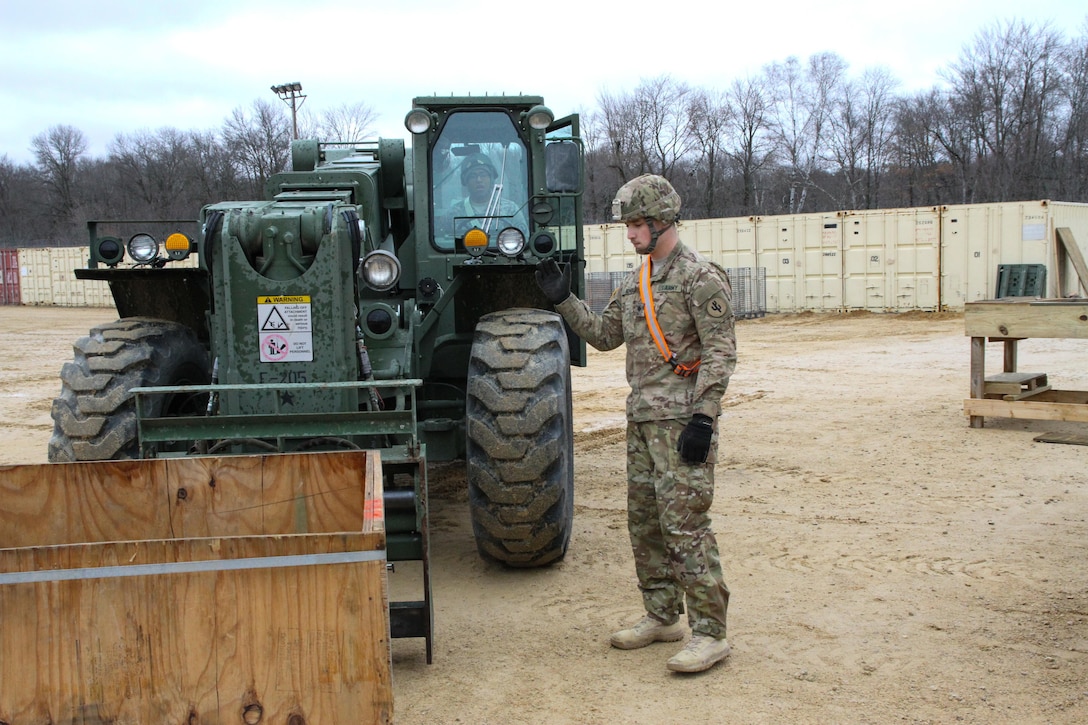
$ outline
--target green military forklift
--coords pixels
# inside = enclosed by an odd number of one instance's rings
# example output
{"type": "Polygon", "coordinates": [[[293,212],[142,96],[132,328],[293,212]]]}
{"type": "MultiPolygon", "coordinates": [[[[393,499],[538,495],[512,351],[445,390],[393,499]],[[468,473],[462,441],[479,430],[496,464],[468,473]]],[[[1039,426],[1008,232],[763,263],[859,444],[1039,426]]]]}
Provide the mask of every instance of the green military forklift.
{"type": "Polygon", "coordinates": [[[577,114],[557,119],[537,96],[417,97],[404,122],[412,139],[329,143],[303,139],[292,143],[292,169],[269,178],[265,200],[209,203],[194,222],[89,221],[90,261],[76,278],[108,281],[120,319],[94,328],[74,345],[74,359],[63,366],[48,455],[55,462],[186,456],[377,450],[382,459],[389,560],[423,560],[424,601],[391,604],[392,636],[426,636],[430,661],[431,620],[426,481],[427,464],[465,460],[472,526],[480,556],[511,567],[539,567],[561,560],[569,547],[573,513],[573,443],[570,365],[585,365],[585,346],[564,324],[534,283],[536,265],[550,257],[571,268],[573,292],[584,294],[582,197],[585,161],[577,114]]]}

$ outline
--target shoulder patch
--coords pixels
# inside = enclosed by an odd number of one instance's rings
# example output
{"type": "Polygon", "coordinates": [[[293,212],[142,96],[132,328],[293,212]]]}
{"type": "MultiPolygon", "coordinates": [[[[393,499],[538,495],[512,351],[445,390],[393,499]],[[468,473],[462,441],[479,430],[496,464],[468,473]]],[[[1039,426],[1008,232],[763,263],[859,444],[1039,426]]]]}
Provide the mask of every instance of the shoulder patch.
{"type": "Polygon", "coordinates": [[[722,318],[726,316],[730,313],[730,305],[724,294],[720,293],[711,298],[707,303],[705,307],[709,316],[716,319],[722,318]]]}

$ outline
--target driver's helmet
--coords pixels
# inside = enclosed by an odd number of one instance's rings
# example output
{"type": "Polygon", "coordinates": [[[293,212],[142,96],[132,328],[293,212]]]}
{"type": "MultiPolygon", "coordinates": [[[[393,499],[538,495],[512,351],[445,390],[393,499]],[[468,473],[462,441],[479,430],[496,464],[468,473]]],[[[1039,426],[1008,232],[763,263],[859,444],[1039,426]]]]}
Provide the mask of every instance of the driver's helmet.
{"type": "Polygon", "coordinates": [[[496,171],[494,166],[488,156],[481,152],[477,152],[465,158],[461,165],[461,180],[462,184],[467,184],[469,173],[478,169],[483,169],[487,171],[492,181],[496,178],[496,171]]]}
{"type": "Polygon", "coordinates": [[[615,221],[626,222],[638,219],[655,219],[667,223],[675,222],[679,217],[681,208],[681,199],[668,180],[658,175],[644,174],[626,183],[618,190],[612,205],[613,217],[615,221]]]}

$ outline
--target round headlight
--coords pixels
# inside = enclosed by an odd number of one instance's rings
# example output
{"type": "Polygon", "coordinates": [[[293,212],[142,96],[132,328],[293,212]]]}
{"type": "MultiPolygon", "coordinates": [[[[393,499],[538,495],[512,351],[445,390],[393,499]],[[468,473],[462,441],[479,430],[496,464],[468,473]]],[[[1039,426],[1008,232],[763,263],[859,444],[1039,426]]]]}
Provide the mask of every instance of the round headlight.
{"type": "Polygon", "coordinates": [[[540,257],[550,256],[556,247],[555,239],[553,235],[546,231],[541,230],[533,238],[532,243],[532,247],[535,254],[540,257]]]}
{"type": "Polygon", "coordinates": [[[416,134],[424,133],[431,128],[432,118],[431,114],[424,109],[417,108],[411,110],[406,116],[405,121],[405,125],[409,132],[416,134]]]}
{"type": "Polygon", "coordinates": [[[152,261],[157,257],[159,249],[158,242],[150,235],[141,233],[131,237],[127,244],[127,248],[129,256],[138,263],[146,263],[152,261]]]}
{"type": "Polygon", "coordinates": [[[401,265],[396,256],[384,250],[376,250],[365,257],[362,264],[362,274],[364,282],[371,288],[380,292],[388,291],[397,285],[401,272],[401,265]]]}
{"type": "Polygon", "coordinates": [[[554,120],[554,115],[550,109],[542,105],[538,105],[531,108],[528,113],[528,123],[530,127],[536,130],[545,130],[551,125],[554,120]]]}
{"type": "Polygon", "coordinates": [[[116,265],[123,259],[124,249],[121,240],[115,237],[106,237],[98,240],[97,253],[98,259],[111,267],[116,265]]]}
{"type": "Polygon", "coordinates": [[[368,312],[365,319],[368,332],[375,337],[384,336],[392,328],[393,320],[392,316],[388,310],[384,308],[375,308],[368,312]]]}
{"type": "Polygon", "coordinates": [[[498,234],[497,243],[500,252],[507,256],[513,257],[521,253],[525,246],[525,238],[522,232],[518,229],[514,227],[509,227],[504,229],[498,234]]]}

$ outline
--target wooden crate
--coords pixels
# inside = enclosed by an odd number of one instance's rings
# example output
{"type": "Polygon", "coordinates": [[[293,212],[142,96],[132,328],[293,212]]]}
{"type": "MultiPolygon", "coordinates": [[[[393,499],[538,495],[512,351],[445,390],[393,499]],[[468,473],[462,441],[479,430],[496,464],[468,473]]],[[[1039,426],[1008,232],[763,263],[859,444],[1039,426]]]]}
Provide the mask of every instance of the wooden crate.
{"type": "Polygon", "coordinates": [[[392,722],[390,643],[380,457],[375,451],[286,455],[189,458],[27,466],[0,466],[0,723],[289,723],[293,725],[357,722],[392,722]]]}

